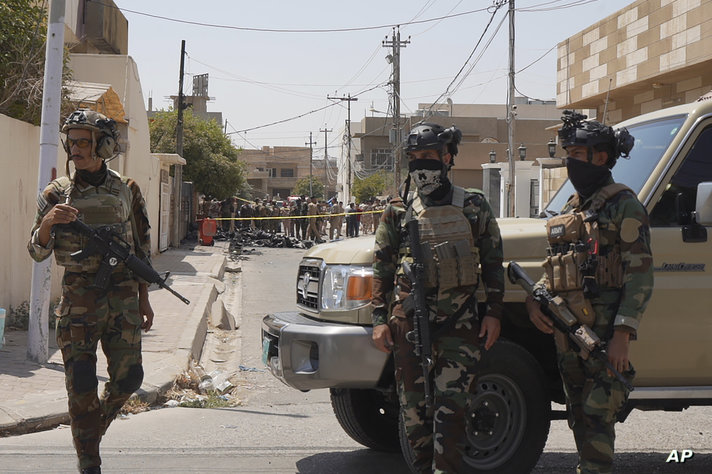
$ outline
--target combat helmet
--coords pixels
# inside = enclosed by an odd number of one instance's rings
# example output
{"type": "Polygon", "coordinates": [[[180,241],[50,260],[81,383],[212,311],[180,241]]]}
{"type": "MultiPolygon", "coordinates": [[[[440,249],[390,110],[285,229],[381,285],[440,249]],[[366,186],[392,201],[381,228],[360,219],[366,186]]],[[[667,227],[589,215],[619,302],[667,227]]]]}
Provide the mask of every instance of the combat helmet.
{"type": "MultiPolygon", "coordinates": [[[[119,135],[115,121],[96,111],[85,109],[79,109],[68,116],[65,121],[60,132],[67,134],[70,129],[84,129],[92,131],[93,144],[92,151],[93,156],[104,159],[108,159],[116,155],[119,151],[118,139],[119,135]]],[[[69,153],[67,145],[65,143],[65,150],[69,153]]]]}
{"type": "Polygon", "coordinates": [[[586,120],[588,116],[569,110],[565,110],[561,118],[563,122],[562,128],[557,132],[561,142],[561,146],[565,149],[570,146],[580,146],[588,148],[588,161],[592,162],[592,150],[607,152],[608,156],[607,167],[612,168],[620,156],[627,158],[634,145],[634,137],[630,135],[626,128],[614,129],[594,120],[586,120]]]}
{"type": "Polygon", "coordinates": [[[454,165],[454,158],[458,151],[458,145],[462,138],[462,132],[454,126],[446,129],[439,124],[424,122],[418,122],[411,130],[404,145],[405,153],[420,150],[433,149],[437,150],[441,158],[446,146],[448,152],[453,156],[449,166],[454,165]]]}

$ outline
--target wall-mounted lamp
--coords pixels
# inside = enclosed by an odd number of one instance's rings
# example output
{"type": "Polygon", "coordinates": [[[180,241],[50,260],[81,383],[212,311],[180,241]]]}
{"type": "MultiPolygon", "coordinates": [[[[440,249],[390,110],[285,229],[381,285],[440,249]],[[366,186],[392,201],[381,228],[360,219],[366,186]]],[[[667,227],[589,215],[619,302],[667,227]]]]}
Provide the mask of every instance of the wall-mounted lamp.
{"type": "Polygon", "coordinates": [[[551,138],[547,144],[548,148],[549,157],[551,157],[553,158],[556,152],[556,144],[553,138],[551,138]]]}
{"type": "Polygon", "coordinates": [[[518,148],[519,157],[522,161],[526,159],[526,152],[527,150],[523,143],[518,148]]]}
{"type": "Polygon", "coordinates": [[[490,163],[495,163],[496,161],[496,152],[492,149],[489,153],[489,159],[490,163]]]}

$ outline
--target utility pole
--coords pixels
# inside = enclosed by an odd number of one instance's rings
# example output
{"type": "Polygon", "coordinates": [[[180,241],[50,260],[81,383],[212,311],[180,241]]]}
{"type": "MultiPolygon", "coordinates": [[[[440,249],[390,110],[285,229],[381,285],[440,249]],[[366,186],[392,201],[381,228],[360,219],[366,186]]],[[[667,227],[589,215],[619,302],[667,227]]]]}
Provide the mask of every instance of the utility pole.
{"type": "Polygon", "coordinates": [[[508,139],[508,165],[509,169],[507,187],[507,216],[514,217],[515,213],[515,172],[514,145],[515,116],[514,109],[514,78],[515,74],[514,69],[514,51],[515,33],[514,22],[515,0],[509,0],[509,71],[507,111],[508,139]]]}
{"type": "Polygon", "coordinates": [[[185,40],[182,40],[181,45],[181,53],[179,77],[178,106],[176,133],[176,153],[182,157],[183,152],[183,114],[184,104],[183,85],[184,69],[185,47],[185,40]]]}
{"type": "MultiPolygon", "coordinates": [[[[52,171],[56,163],[59,143],[58,126],[60,118],[61,93],[64,43],[65,0],[51,0],[50,5],[47,34],[40,135],[40,145],[38,179],[38,192],[39,194],[52,179],[52,171]]],[[[27,349],[27,358],[38,363],[46,363],[48,359],[49,304],[51,285],[51,258],[40,262],[33,262],[27,349]]]]}
{"type": "Polygon", "coordinates": [[[309,138],[309,142],[304,145],[309,145],[310,151],[310,159],[309,163],[310,163],[309,186],[310,198],[313,197],[313,188],[312,184],[313,176],[312,170],[313,170],[312,166],[313,158],[313,145],[317,143],[313,141],[312,140],[312,132],[310,132],[309,138]]]}
{"type": "MultiPolygon", "coordinates": [[[[180,230],[185,228],[181,225],[182,211],[182,165],[174,165],[173,190],[175,214],[176,216],[173,223],[173,246],[179,247],[181,239],[186,235],[180,230]]],[[[181,41],[181,54],[179,76],[178,107],[176,133],[176,153],[182,157],[183,153],[183,111],[185,107],[184,102],[183,87],[184,69],[185,47],[185,40],[181,41]]]]}
{"type": "Polygon", "coordinates": [[[347,123],[346,121],[347,129],[347,160],[348,166],[347,183],[347,187],[345,195],[350,200],[351,195],[352,175],[351,152],[351,134],[350,130],[351,120],[351,116],[350,112],[351,108],[350,104],[352,100],[357,102],[358,98],[352,98],[349,93],[347,97],[331,97],[327,95],[327,99],[336,100],[347,101],[347,123]]]}
{"type": "Polygon", "coordinates": [[[325,194],[324,198],[327,199],[328,179],[327,169],[328,165],[328,132],[332,132],[332,129],[326,129],[326,123],[324,129],[320,129],[319,131],[324,133],[325,140],[324,145],[324,186],[325,190],[324,194],[325,194]]]}
{"type": "Polygon", "coordinates": [[[393,114],[393,134],[391,137],[391,144],[394,145],[395,154],[394,159],[394,184],[397,191],[400,181],[402,140],[401,135],[400,112],[400,48],[406,47],[410,42],[410,37],[406,41],[401,41],[400,36],[399,27],[393,29],[392,39],[389,42],[388,37],[382,43],[382,47],[392,47],[392,52],[388,57],[393,67],[393,78],[392,82],[393,90],[392,98],[393,114]]]}

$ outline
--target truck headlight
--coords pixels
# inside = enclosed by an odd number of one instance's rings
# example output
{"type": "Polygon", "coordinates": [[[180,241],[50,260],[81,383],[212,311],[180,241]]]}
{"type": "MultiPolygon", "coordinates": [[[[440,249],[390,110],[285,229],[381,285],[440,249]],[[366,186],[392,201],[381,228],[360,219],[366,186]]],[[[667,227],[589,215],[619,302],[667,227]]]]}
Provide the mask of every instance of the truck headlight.
{"type": "Polygon", "coordinates": [[[371,267],[363,267],[344,265],[327,265],[324,271],[321,292],[321,308],[325,310],[346,310],[364,306],[370,303],[372,295],[373,277],[373,271],[371,267]]]}

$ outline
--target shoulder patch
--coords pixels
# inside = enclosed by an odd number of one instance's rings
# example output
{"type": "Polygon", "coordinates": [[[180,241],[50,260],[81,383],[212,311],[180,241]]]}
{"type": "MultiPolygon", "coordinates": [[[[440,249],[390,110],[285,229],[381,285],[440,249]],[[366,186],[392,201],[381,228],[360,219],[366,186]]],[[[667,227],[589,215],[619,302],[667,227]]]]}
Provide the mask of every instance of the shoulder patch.
{"type": "Polygon", "coordinates": [[[485,199],[484,194],[481,190],[474,188],[467,188],[465,195],[465,204],[472,204],[476,206],[480,206],[485,199]]]}

